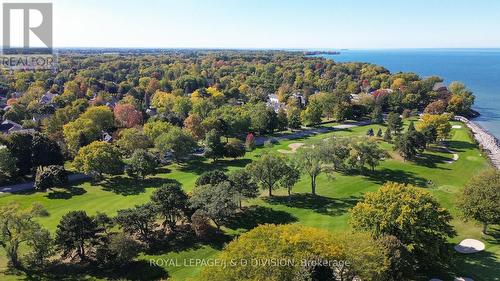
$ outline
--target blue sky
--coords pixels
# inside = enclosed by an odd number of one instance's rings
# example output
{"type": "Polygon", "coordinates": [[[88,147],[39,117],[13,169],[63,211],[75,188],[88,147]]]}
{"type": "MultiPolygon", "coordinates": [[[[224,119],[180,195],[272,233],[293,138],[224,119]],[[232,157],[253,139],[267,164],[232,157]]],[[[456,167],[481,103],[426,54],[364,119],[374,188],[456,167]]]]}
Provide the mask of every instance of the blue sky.
{"type": "Polygon", "coordinates": [[[404,1],[380,0],[376,1],[298,0],[176,0],[145,0],[141,1],[121,0],[54,0],[54,44],[59,47],[143,47],[242,48],[447,48],[500,47],[500,1],[474,0],[434,0],[404,1]]]}

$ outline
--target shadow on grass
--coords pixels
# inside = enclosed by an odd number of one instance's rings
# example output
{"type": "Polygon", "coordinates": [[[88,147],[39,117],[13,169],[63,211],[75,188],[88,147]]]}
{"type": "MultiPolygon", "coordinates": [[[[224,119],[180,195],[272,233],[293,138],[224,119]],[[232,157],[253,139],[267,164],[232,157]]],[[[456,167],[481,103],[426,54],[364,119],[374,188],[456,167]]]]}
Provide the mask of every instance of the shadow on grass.
{"type": "Polygon", "coordinates": [[[157,178],[135,179],[122,176],[118,176],[109,178],[98,184],[98,185],[102,186],[104,191],[110,191],[122,195],[136,195],[145,192],[145,188],[156,188],[168,183],[178,183],[178,181],[171,179],[161,178],[157,178]]]}
{"type": "Polygon", "coordinates": [[[74,196],[86,194],[86,190],[83,188],[75,186],[73,186],[66,189],[55,189],[50,191],[46,196],[47,198],[52,199],[69,199],[74,196]]]}
{"type": "Polygon", "coordinates": [[[453,161],[453,159],[438,155],[426,153],[423,153],[418,155],[414,161],[414,163],[420,166],[423,166],[431,168],[435,168],[443,170],[450,170],[449,168],[439,167],[438,168],[437,164],[443,164],[447,162],[448,161],[453,161]]]}
{"type": "Polygon", "coordinates": [[[389,181],[401,183],[411,184],[417,186],[426,187],[428,183],[428,180],[422,177],[416,176],[415,173],[402,170],[398,169],[393,169],[383,168],[365,173],[364,176],[371,181],[378,184],[383,184],[389,181]]]}
{"type": "Polygon", "coordinates": [[[278,196],[268,197],[263,200],[270,204],[277,204],[284,205],[290,207],[296,208],[309,209],[322,214],[334,216],[338,216],[343,214],[351,208],[358,202],[359,198],[357,197],[341,198],[337,199],[333,198],[316,195],[302,193],[300,194],[293,194],[289,200],[288,196],[278,196]]]}
{"type": "Polygon", "coordinates": [[[207,160],[203,158],[197,158],[190,161],[185,165],[179,167],[179,170],[183,172],[196,173],[194,174],[200,175],[205,172],[214,170],[227,171],[227,167],[231,166],[236,167],[244,167],[252,161],[249,159],[221,159],[216,161],[204,162],[207,160]]]}
{"type": "Polygon", "coordinates": [[[122,279],[129,280],[164,280],[169,278],[168,274],[163,268],[150,264],[150,262],[146,260],[139,260],[118,268],[108,268],[100,266],[95,263],[58,263],[50,267],[42,273],[33,273],[28,271],[24,280],[93,280],[97,279],[112,280],[122,279]]]}
{"type": "Polygon", "coordinates": [[[253,205],[245,208],[229,221],[224,225],[227,227],[235,230],[240,229],[250,230],[261,224],[285,224],[295,222],[297,221],[297,218],[291,214],[287,212],[277,210],[267,207],[253,205]]]}
{"type": "MultiPolygon", "coordinates": [[[[472,254],[461,254],[455,253],[453,261],[453,266],[450,268],[448,276],[450,277],[454,277],[458,276],[471,278],[474,280],[492,280],[490,281],[500,280],[500,267],[498,266],[498,262],[497,257],[486,249],[486,251],[484,251],[472,254]]],[[[448,279],[452,281],[452,278],[448,279]]]]}
{"type": "Polygon", "coordinates": [[[451,141],[446,141],[447,146],[451,149],[458,152],[462,152],[465,150],[470,150],[478,147],[474,144],[469,142],[464,141],[450,140],[451,141]]]}

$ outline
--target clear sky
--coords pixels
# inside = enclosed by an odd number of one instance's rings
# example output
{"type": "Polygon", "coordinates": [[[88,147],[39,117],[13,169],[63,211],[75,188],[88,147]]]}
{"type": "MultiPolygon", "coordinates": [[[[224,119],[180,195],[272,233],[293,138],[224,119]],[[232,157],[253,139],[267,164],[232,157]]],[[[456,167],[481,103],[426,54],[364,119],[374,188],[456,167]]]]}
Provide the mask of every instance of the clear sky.
{"type": "Polygon", "coordinates": [[[156,47],[175,48],[179,47],[200,48],[410,48],[445,48],[500,47],[500,0],[420,0],[416,1],[396,0],[309,0],[150,0],[54,0],[54,43],[56,47],[156,47]]]}

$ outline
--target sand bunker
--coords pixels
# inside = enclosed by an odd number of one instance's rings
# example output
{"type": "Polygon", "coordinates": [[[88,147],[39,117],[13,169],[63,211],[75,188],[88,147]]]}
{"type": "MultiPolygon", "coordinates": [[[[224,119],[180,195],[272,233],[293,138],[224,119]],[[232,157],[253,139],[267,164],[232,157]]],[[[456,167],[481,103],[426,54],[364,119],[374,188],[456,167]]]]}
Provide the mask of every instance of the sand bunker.
{"type": "Polygon", "coordinates": [[[484,250],[486,245],[482,242],[478,240],[472,239],[463,239],[459,244],[454,247],[457,252],[466,254],[479,252],[484,250]]]}
{"type": "Polygon", "coordinates": [[[473,281],[473,279],[464,277],[456,277],[455,276],[454,281],[473,281]]]}
{"type": "Polygon", "coordinates": [[[291,149],[289,150],[284,150],[282,149],[278,150],[278,152],[283,153],[295,153],[297,149],[304,145],[304,143],[293,143],[288,145],[288,147],[291,149]]]}
{"type": "Polygon", "coordinates": [[[452,128],[455,129],[460,129],[463,127],[459,125],[453,125],[452,128]]]}

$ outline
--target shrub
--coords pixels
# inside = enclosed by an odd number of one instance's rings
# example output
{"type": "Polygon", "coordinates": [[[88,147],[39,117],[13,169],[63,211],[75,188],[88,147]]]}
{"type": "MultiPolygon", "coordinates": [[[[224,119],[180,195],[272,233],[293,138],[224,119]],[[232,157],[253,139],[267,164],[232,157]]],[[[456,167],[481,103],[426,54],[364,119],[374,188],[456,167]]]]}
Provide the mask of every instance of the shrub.
{"type": "Polygon", "coordinates": [[[68,177],[66,172],[63,166],[53,165],[45,167],[38,167],[35,178],[35,182],[34,186],[36,190],[44,190],[55,187],[60,187],[66,185],[68,181],[68,177]]]}

